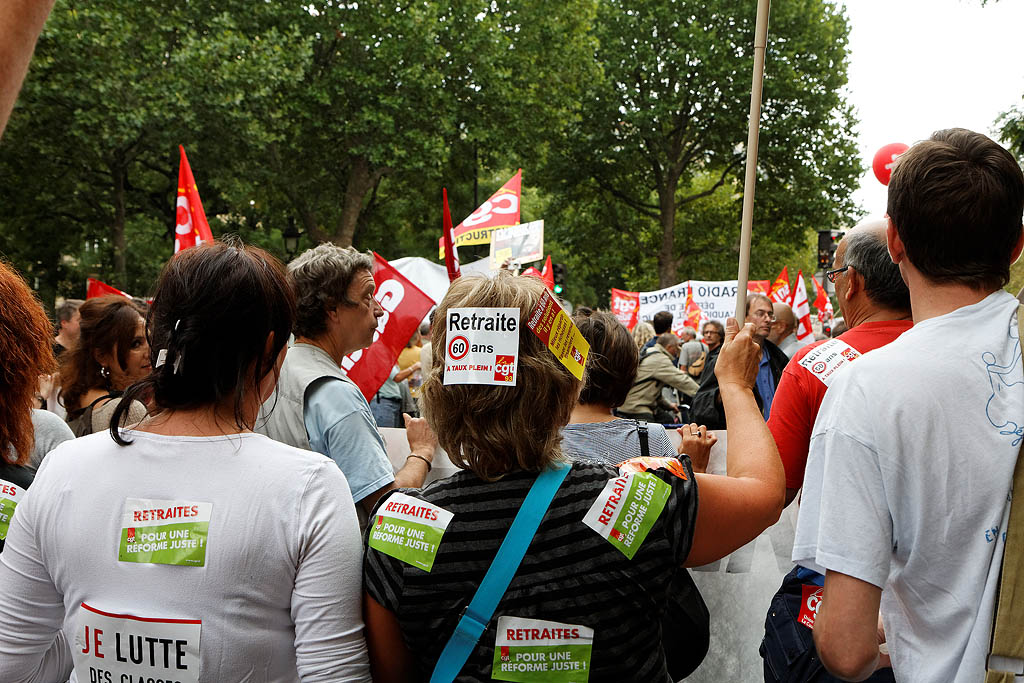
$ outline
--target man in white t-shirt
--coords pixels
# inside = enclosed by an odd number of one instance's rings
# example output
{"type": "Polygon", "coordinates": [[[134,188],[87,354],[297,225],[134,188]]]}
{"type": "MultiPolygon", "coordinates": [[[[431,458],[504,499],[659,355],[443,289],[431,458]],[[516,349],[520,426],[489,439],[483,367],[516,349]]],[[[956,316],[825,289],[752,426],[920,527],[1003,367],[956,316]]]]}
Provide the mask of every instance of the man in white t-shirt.
{"type": "Polygon", "coordinates": [[[860,681],[890,658],[897,681],[978,682],[984,678],[1003,551],[1013,471],[1020,446],[1024,408],[1024,376],[1017,327],[1017,301],[1001,288],[1009,281],[1009,267],[1023,247],[1024,175],[1013,156],[987,137],[961,129],[949,129],[913,146],[896,164],[888,190],[888,249],[910,291],[914,326],[893,342],[865,355],[835,379],[826,394],[812,432],[793,560],[825,573],[824,594],[814,624],[814,639],[823,664],[837,677],[860,681]],[[948,354],[948,339],[957,338],[957,354],[948,354]],[[887,641],[888,656],[879,652],[880,637],[887,641]],[[879,634],[879,611],[885,633],[879,634]]]}

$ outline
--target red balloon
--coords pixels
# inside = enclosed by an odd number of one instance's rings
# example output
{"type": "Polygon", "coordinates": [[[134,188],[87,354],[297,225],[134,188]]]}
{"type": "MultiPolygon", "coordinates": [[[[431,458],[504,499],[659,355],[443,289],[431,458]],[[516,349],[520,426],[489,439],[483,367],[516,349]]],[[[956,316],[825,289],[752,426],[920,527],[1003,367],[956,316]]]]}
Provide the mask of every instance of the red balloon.
{"type": "Polygon", "coordinates": [[[888,185],[890,180],[894,161],[910,147],[902,143],[890,143],[880,148],[874,156],[872,164],[873,171],[877,179],[884,185],[888,185]]]}

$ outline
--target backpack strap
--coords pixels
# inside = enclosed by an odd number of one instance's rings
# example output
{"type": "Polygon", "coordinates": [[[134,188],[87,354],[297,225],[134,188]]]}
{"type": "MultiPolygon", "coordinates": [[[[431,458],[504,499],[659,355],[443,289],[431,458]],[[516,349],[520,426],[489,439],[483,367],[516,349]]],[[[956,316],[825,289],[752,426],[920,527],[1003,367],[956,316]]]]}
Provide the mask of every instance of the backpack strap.
{"type": "Polygon", "coordinates": [[[640,444],[641,456],[645,458],[649,456],[648,426],[648,422],[643,420],[638,420],[637,422],[638,436],[640,444]]]}
{"type": "Polygon", "coordinates": [[[470,602],[464,610],[454,632],[446,644],[435,666],[430,683],[451,683],[459,673],[479,640],[520,565],[525,553],[558,489],[570,470],[569,463],[546,467],[537,478],[528,493],[487,572],[470,602]]]}
{"type": "MultiPolygon", "coordinates": [[[[1011,501],[1011,506],[1006,536],[990,653],[987,659],[985,683],[1012,683],[1024,674],[1024,505],[1011,501]]],[[[1011,491],[1024,497],[1024,443],[1017,459],[1011,491]]],[[[1018,353],[1024,338],[1024,304],[1018,308],[1018,353]]]]}

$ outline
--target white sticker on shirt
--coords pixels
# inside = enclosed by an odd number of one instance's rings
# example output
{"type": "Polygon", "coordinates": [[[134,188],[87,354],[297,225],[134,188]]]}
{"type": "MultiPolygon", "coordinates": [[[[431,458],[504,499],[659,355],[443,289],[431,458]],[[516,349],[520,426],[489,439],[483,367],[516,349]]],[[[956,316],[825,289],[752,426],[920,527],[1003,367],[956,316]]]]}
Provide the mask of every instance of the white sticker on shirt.
{"type": "Polygon", "coordinates": [[[393,493],[377,510],[368,541],[369,547],[430,573],[440,543],[453,514],[431,503],[400,493],[393,493]]]}
{"type": "Polygon", "coordinates": [[[543,681],[587,682],[589,675],[594,630],[585,626],[524,618],[500,616],[497,623],[491,678],[496,680],[528,682],[543,681]]]}
{"type": "Polygon", "coordinates": [[[79,610],[72,651],[78,681],[94,683],[198,683],[200,675],[200,647],[201,619],[167,619],[105,612],[82,602],[79,610]]]}
{"type": "Polygon", "coordinates": [[[149,563],[197,567],[204,566],[207,541],[212,510],[212,503],[129,498],[125,500],[123,519],[118,551],[118,560],[124,562],[149,563]]]}
{"type": "Polygon", "coordinates": [[[17,505],[19,501],[23,498],[25,491],[22,487],[8,481],[0,479],[0,540],[6,539],[10,523],[17,505]]]}
{"type": "Polygon", "coordinates": [[[843,340],[837,339],[831,339],[811,350],[799,361],[799,365],[805,368],[816,378],[828,387],[834,379],[837,372],[862,355],[843,340]]]}

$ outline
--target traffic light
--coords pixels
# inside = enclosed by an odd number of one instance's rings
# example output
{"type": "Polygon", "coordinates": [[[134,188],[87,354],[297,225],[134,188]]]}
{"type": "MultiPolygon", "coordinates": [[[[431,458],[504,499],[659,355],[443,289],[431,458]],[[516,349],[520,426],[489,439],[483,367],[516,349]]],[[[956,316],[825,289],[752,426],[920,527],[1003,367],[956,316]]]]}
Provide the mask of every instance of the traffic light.
{"type": "Polygon", "coordinates": [[[822,230],[818,232],[818,249],[817,266],[820,271],[824,271],[829,270],[832,266],[835,252],[839,242],[845,234],[845,231],[833,230],[822,230]]]}
{"type": "Polygon", "coordinates": [[[563,291],[566,277],[566,266],[561,263],[554,263],[552,266],[552,271],[554,284],[553,291],[556,295],[561,295],[563,291]]]}

